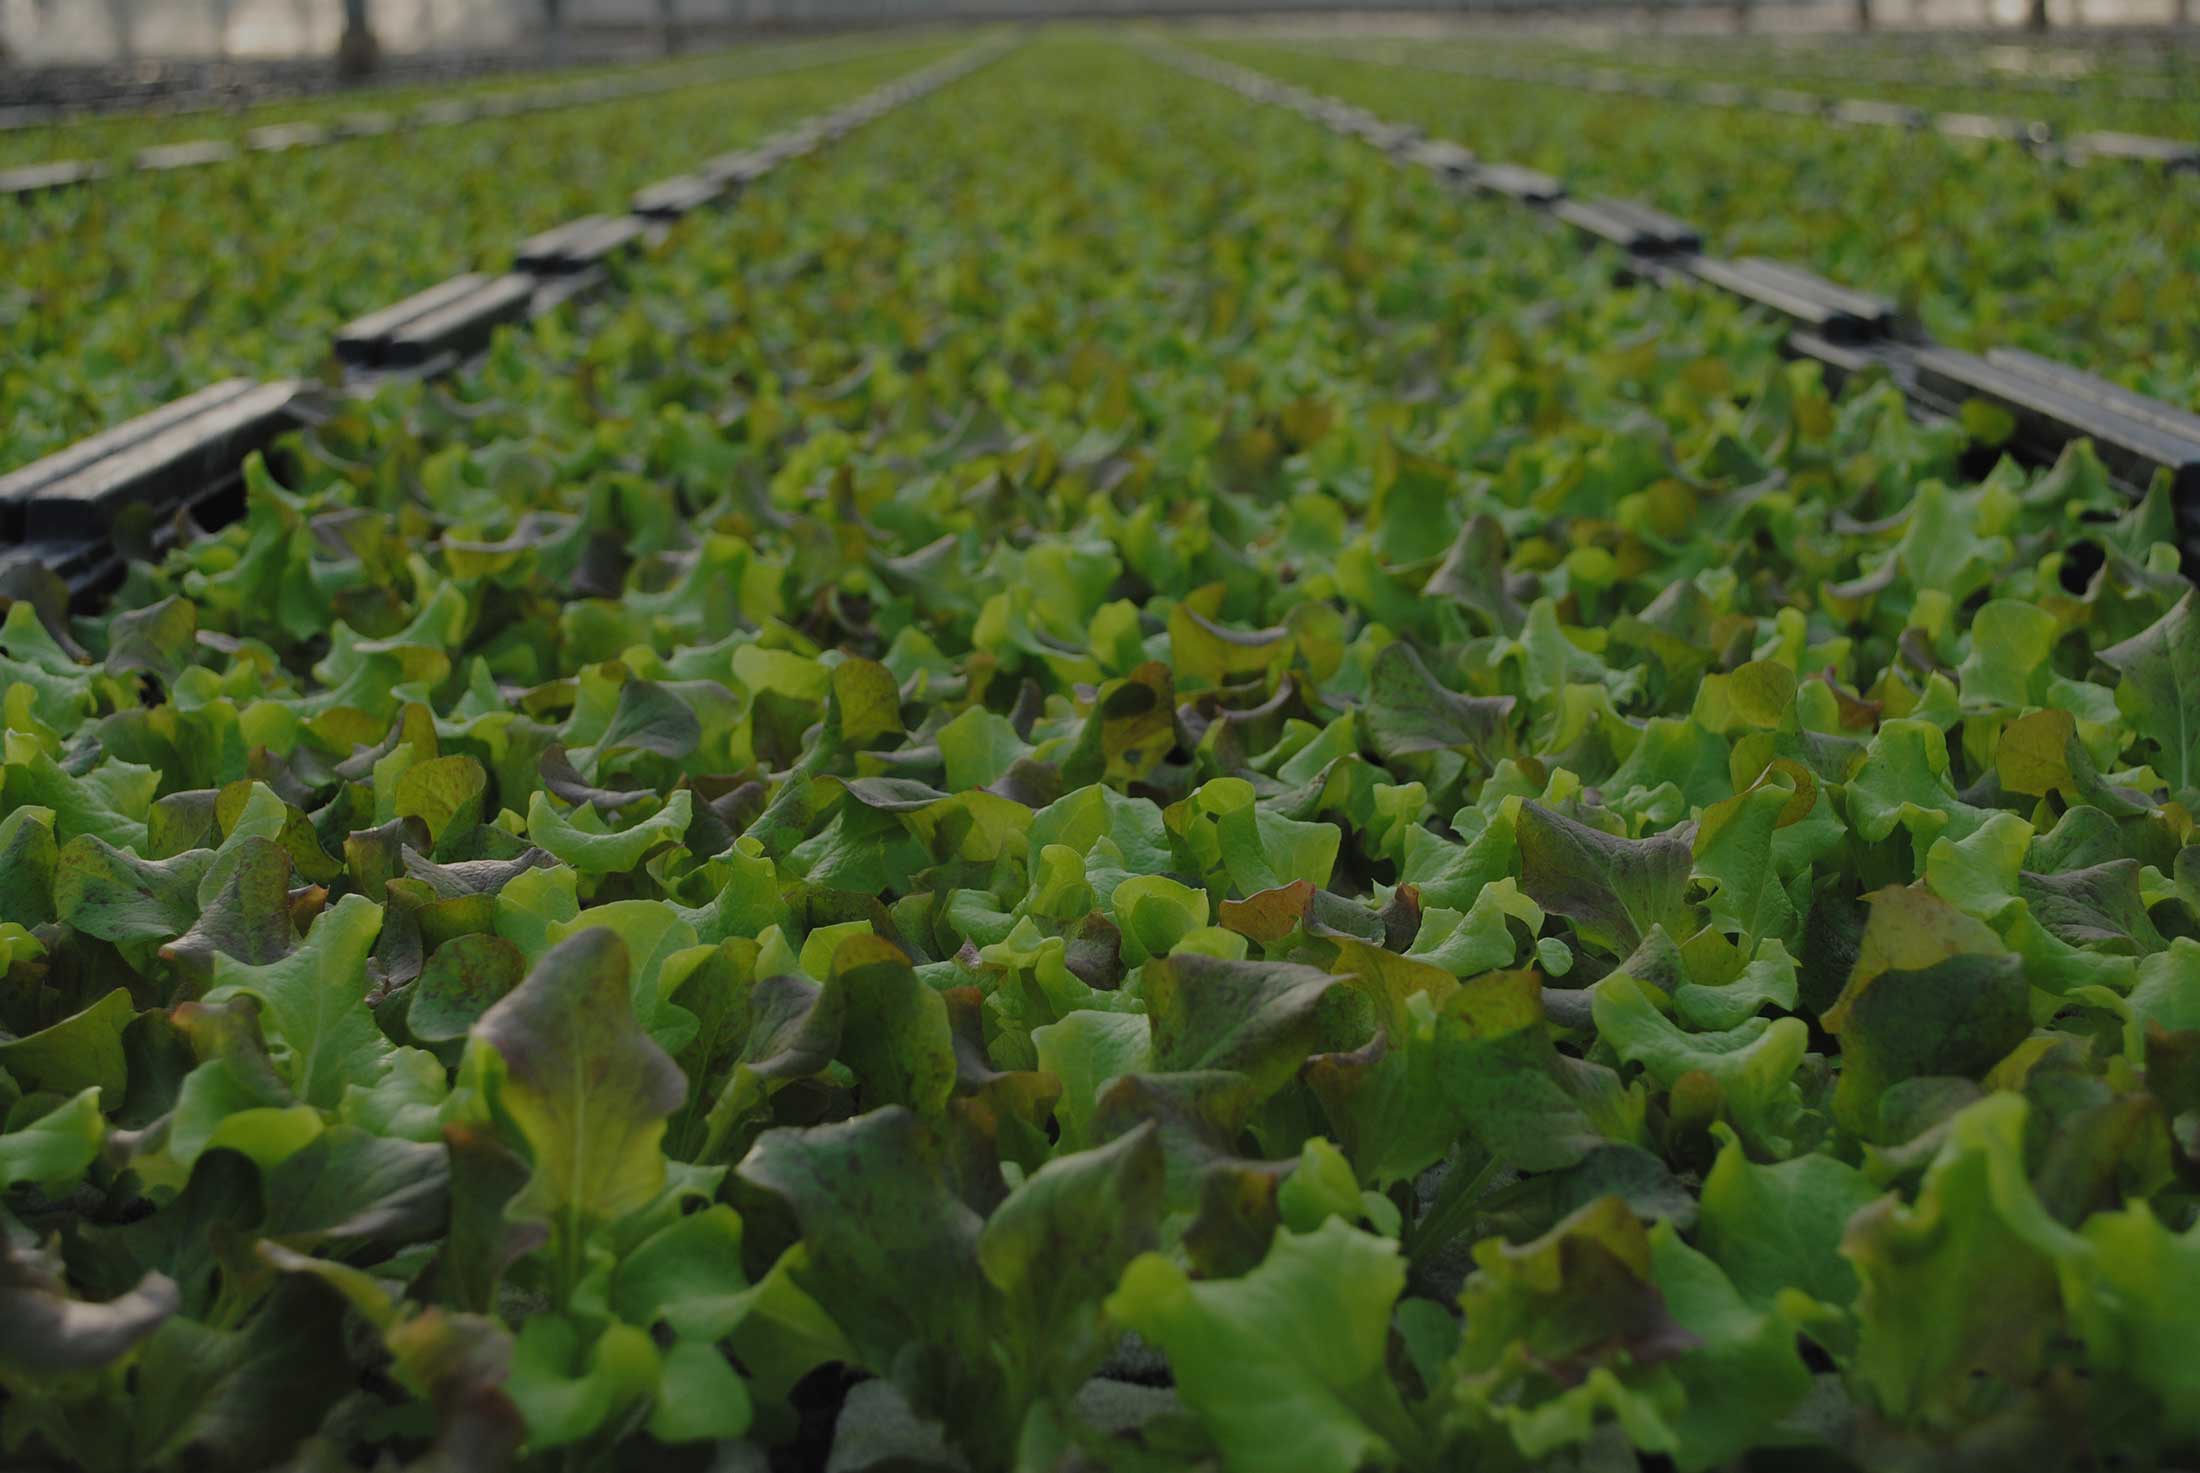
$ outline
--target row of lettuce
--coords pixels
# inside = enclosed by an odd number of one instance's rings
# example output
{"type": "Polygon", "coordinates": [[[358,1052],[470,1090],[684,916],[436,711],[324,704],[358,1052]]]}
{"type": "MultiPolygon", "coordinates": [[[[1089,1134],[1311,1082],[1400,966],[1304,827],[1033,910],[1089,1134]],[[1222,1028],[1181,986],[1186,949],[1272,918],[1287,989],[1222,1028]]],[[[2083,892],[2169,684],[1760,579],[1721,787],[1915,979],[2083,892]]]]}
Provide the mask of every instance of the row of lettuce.
{"type": "Polygon", "coordinates": [[[452,387],[393,387],[302,437],[287,485],[254,464],[245,519],[130,575],[110,612],[72,620],[28,590],[1,625],[0,955],[5,1453],[96,1470],[194,1466],[653,1467],[795,1465],[1337,1473],[1794,1457],[1822,1467],[1947,1467],[1960,1458],[2172,1462],[2196,1451],[2200,906],[2192,848],[2200,627],[2163,494],[2127,500],[2080,448],[2049,472],[1964,473],[1960,432],[1915,425],[1885,384],[1838,397],[1719,296],[1629,289],[1539,224],[1107,44],[1038,44],[682,231],[618,300],[510,337],[452,387]]]}
{"type": "Polygon", "coordinates": [[[86,115],[63,114],[48,121],[29,120],[0,132],[0,169],[76,158],[124,167],[140,149],[206,139],[242,143],[253,128],[311,122],[336,129],[364,114],[380,115],[394,123],[444,105],[469,104],[496,109],[507,100],[564,95],[594,87],[646,86],[689,79],[729,70],[728,57],[707,57],[631,64],[578,66],[553,70],[505,71],[460,81],[412,82],[235,103],[168,105],[158,99],[139,107],[86,115]]]}
{"type": "MultiPolygon", "coordinates": [[[[863,40],[761,46],[739,56],[607,72],[605,82],[720,76],[677,93],[436,130],[430,142],[405,134],[161,175],[126,177],[0,213],[0,245],[12,266],[0,288],[0,471],[25,463],[222,377],[304,375],[321,367],[332,328],[461,270],[497,266],[519,238],[573,215],[619,207],[630,190],[852,92],[941,42],[905,38],[906,50],[863,40]],[[811,79],[756,75],[866,54],[811,79]]],[[[1720,249],[1776,255],[1895,297],[1935,336],[1958,344],[2030,347],[2180,405],[2199,403],[2200,176],[2166,177],[2141,165],[2041,171],[2020,149],[1866,130],[1839,132],[1818,121],[1482,80],[1259,47],[1232,55],[1453,135],[1488,155],[1534,163],[1588,190],[1643,196],[1709,229],[1720,249]]],[[[118,161],[146,142],[239,135],[274,118],[338,121],[353,105],[319,100],[216,119],[115,120],[0,137],[0,149],[61,147],[118,161]]],[[[1419,46],[1415,63],[1487,62],[1488,50],[1419,46]]],[[[520,87],[502,79],[432,95],[476,100],[520,87]]],[[[416,104],[409,92],[378,105],[416,104]]]]}
{"type": "MultiPolygon", "coordinates": [[[[2200,73],[2185,50],[2174,45],[2119,47],[2085,43],[2027,51],[1981,43],[1976,37],[1907,36],[1874,45],[1849,36],[1817,41],[1696,36],[1633,37],[1624,45],[1600,46],[1531,37],[1477,37],[1471,51],[1480,60],[1611,71],[1652,80],[1725,84],[1760,92],[1786,89],[1831,98],[1862,98],[1898,102],[1932,111],[1957,111],[2042,121],[2063,132],[2118,130],[2191,139],[2197,126],[2193,107],[2200,101],[2200,73]]],[[[1466,47],[1444,47],[1445,53],[1465,53],[1466,47]]]]}
{"type": "Polygon", "coordinates": [[[1212,46],[1218,55],[1455,140],[1487,158],[1525,164],[1560,177],[1579,193],[1617,195],[1666,210],[1697,226],[1716,253],[1771,256],[1892,300],[1936,339],[1961,347],[2013,346],[2039,352],[2185,409],[2200,403],[2200,173],[2168,174],[2142,164],[2109,161],[2084,168],[2046,167],[2017,147],[1886,128],[1837,128],[1825,120],[1473,77],[1443,70],[1445,51],[1427,46],[1377,62],[1330,47],[1233,43],[1212,46]]]}
{"type": "Polygon", "coordinates": [[[377,138],[175,172],[124,176],[0,210],[0,253],[10,264],[0,280],[0,471],[14,468],[226,377],[312,376],[325,365],[338,327],[464,271],[504,269],[525,237],[584,214],[622,211],[634,190],[854,97],[953,49],[939,42],[872,41],[820,51],[813,42],[749,59],[754,73],[661,95],[377,138]]]}

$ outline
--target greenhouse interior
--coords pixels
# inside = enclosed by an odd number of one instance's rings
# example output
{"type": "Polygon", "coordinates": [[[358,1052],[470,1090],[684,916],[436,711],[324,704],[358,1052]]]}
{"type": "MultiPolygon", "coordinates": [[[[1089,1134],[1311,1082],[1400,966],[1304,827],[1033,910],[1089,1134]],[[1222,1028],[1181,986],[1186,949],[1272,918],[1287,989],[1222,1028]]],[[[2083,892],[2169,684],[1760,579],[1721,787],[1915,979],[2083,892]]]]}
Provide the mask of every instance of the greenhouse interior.
{"type": "Polygon", "coordinates": [[[1079,0],[0,0],[0,1468],[41,1473],[2166,1473],[2200,1465],[2200,42],[2187,0],[1079,0]]]}

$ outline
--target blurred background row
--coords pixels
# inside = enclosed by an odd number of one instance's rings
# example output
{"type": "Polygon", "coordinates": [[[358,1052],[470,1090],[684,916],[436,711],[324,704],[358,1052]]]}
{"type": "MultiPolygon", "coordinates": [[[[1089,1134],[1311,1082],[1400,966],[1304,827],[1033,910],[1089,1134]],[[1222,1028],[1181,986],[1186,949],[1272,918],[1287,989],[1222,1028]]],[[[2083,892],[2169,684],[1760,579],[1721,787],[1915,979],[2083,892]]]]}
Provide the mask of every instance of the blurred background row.
{"type": "Polygon", "coordinates": [[[1527,10],[1291,8],[1286,0],[1228,12],[1232,0],[0,0],[15,61],[0,71],[0,474],[222,379],[326,375],[341,326],[461,274],[511,271],[528,236],[583,216],[626,212],[636,191],[695,169],[1002,28],[943,23],[1055,4],[1088,17],[1111,5],[1134,17],[1111,35],[1160,34],[1592,193],[1634,200],[1689,222],[1713,254],[1768,257],[1885,298],[1906,324],[1958,349],[2022,348],[2200,413],[2200,52],[2166,0],[1743,0],[1650,10],[1579,0],[1527,10]],[[98,59],[119,20],[131,34],[132,60],[98,59]]]}
{"type": "Polygon", "coordinates": [[[1744,24],[1776,32],[1877,27],[1987,27],[2072,28],[2181,25],[2189,20],[2195,0],[1690,0],[1389,0],[1358,6],[1331,0],[0,0],[0,53],[19,66],[89,64],[165,59],[280,58],[327,54],[338,46],[348,27],[366,26],[384,53],[478,51],[561,42],[606,56],[663,43],[669,34],[681,45],[763,27],[1055,13],[1224,14],[1319,12],[1412,24],[1461,18],[1543,27],[1715,29],[1744,24]]]}
{"type": "Polygon", "coordinates": [[[610,51],[659,41],[667,23],[693,31],[842,15],[883,17],[938,8],[924,0],[0,0],[0,41],[17,64],[77,64],[149,59],[278,58],[324,54],[336,47],[348,24],[365,20],[382,48],[393,54],[491,49],[546,42],[561,32],[576,45],[610,51]]]}

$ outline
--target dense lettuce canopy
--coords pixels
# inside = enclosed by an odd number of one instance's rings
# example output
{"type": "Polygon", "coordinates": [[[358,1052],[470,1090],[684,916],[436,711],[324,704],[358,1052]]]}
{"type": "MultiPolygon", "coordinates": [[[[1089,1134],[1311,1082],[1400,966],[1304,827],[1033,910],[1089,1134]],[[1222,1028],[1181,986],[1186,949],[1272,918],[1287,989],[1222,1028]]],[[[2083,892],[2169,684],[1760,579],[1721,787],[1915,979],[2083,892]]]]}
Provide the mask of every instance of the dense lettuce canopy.
{"type": "Polygon", "coordinates": [[[1887,1467],[2174,1462],[2200,1451],[2200,863],[2200,632],[2166,493],[2127,496],[2082,445],[2044,471],[1973,460],[1960,426],[1915,423],[1886,383],[1828,386],[1722,298],[1626,285],[1560,235],[1108,43],[1039,43],[686,226],[634,268],[629,293],[510,335],[460,379],[347,404],[249,474],[241,518],[133,567],[109,607],[74,619],[33,580],[11,589],[0,644],[0,1450],[12,1464],[90,1468],[820,1468],[1353,1473],[1360,1468],[1887,1467]]]}

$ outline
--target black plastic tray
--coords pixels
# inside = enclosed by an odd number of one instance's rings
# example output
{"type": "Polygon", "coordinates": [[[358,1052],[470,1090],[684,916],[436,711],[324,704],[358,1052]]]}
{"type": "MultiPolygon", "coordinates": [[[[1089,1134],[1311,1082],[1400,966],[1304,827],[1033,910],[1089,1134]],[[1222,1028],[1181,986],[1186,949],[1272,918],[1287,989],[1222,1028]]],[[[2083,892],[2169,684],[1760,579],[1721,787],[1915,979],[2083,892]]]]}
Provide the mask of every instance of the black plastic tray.
{"type": "Polygon", "coordinates": [[[1702,243],[1697,228],[1659,210],[1630,201],[1599,197],[1560,200],[1553,205],[1553,213],[1582,232],[1640,256],[1666,256],[1696,251],[1702,243]]]}
{"type": "Polygon", "coordinates": [[[677,219],[723,198],[729,188],[727,182],[700,174],[685,174],[671,177],[645,187],[634,194],[630,202],[630,210],[636,215],[656,219],[677,219]]]}
{"type": "Polygon", "coordinates": [[[245,136],[246,147],[254,152],[275,153],[321,146],[328,142],[331,135],[325,126],[307,122],[270,125],[250,130],[245,136]]]}
{"type": "Polygon", "coordinates": [[[220,382],[122,423],[0,477],[0,536],[12,541],[21,539],[20,510],[30,497],[46,487],[78,473],[101,460],[212,407],[229,401],[251,387],[252,381],[240,378],[220,382]]]}
{"type": "Polygon", "coordinates": [[[1837,123],[1854,126],[1879,126],[1915,130],[1926,126],[1928,116],[1920,109],[1902,104],[1868,99],[1846,99],[1835,102],[1827,115],[1837,123]]]}
{"type": "Polygon", "coordinates": [[[2076,135],[2069,142],[2070,152],[2082,159],[2103,158],[2152,163],[2173,170],[2200,169],[2200,145],[2192,142],[2119,132],[2094,132],[2076,135]]]}
{"type": "Polygon", "coordinates": [[[1323,98],[1316,104],[1315,115],[1318,120],[1339,131],[1353,131],[1364,124],[1378,122],[1374,115],[1366,110],[1333,98],[1323,98]]]}
{"type": "Polygon", "coordinates": [[[737,189],[770,172],[777,161],[748,150],[740,150],[720,155],[708,160],[697,169],[698,174],[737,189]]]}
{"type": "Polygon", "coordinates": [[[1789,332],[1784,344],[1787,353],[1819,362],[1825,369],[1828,386],[1837,390],[1850,378],[1873,368],[1893,370],[1885,351],[1871,345],[1835,341],[1821,334],[1805,329],[1789,332]]]}
{"type": "MultiPolygon", "coordinates": [[[[542,279],[516,272],[495,277],[478,295],[416,318],[392,335],[388,361],[393,368],[415,368],[446,352],[464,357],[488,346],[496,327],[539,314],[556,288],[542,279]]],[[[603,273],[590,267],[552,279],[553,283],[587,282],[592,290],[603,273]]]]}
{"type": "Polygon", "coordinates": [[[754,150],[777,161],[808,156],[825,142],[821,128],[814,122],[794,127],[770,136],[754,150]]]}
{"type": "Polygon", "coordinates": [[[2019,143],[2037,147],[2047,144],[2053,137],[2052,127],[2045,122],[2014,117],[1962,112],[1945,112],[1934,115],[1933,126],[1944,136],[2019,143]]]}
{"type": "Polygon", "coordinates": [[[1894,328],[1897,312],[1893,302],[1842,286],[1798,268],[1763,258],[1747,257],[1730,260],[1700,256],[1687,263],[1689,271],[1702,280],[1780,313],[1799,325],[1836,343],[1859,343],[1883,337],[1894,328]]]}
{"type": "Polygon", "coordinates": [[[1803,116],[1821,116],[1828,110],[1829,100],[1819,95],[1790,89],[1775,89],[1762,92],[1758,97],[1759,105],[1769,110],[1803,116]]]}
{"type": "Polygon", "coordinates": [[[18,567],[40,569],[61,578],[73,594],[79,595],[116,580],[121,570],[121,555],[106,539],[77,539],[72,541],[44,541],[18,546],[0,547],[0,576],[18,567]]]}
{"type": "Polygon", "coordinates": [[[133,169],[143,172],[163,172],[190,169],[233,161],[239,156],[236,148],[223,140],[204,139],[149,147],[140,150],[133,159],[133,169]]]}
{"type": "Polygon", "coordinates": [[[612,282],[608,271],[601,267],[591,267],[582,270],[554,276],[533,279],[534,288],[525,313],[531,318],[543,316],[570,302],[591,298],[603,292],[612,282]]]}
{"type": "Polygon", "coordinates": [[[61,453],[0,478],[0,520],[10,540],[27,542],[96,539],[107,533],[116,515],[128,505],[183,506],[202,498],[234,478],[241,458],[295,423],[292,407],[299,387],[289,382],[262,384],[239,378],[214,386],[138,418],[61,453]]]}
{"type": "Polygon", "coordinates": [[[1455,142],[1439,139],[1423,139],[1404,151],[1403,157],[1408,161],[1420,165],[1443,178],[1463,178],[1477,161],[1472,151],[1455,142]]]}
{"type": "Polygon", "coordinates": [[[1360,130],[1359,136],[1367,143],[1385,152],[1403,156],[1421,141],[1423,134],[1419,128],[1411,125],[1381,125],[1360,130]]]}
{"type": "Polygon", "coordinates": [[[357,368],[417,369],[448,352],[462,356],[486,345],[496,326],[527,315],[535,287],[533,279],[523,275],[492,276],[469,272],[348,324],[337,334],[336,351],[340,360],[357,368]]]}
{"type": "Polygon", "coordinates": [[[556,275],[581,271],[600,264],[635,244],[646,233],[646,223],[630,215],[589,215],[522,241],[515,252],[518,269],[540,275],[556,275]]]}
{"type": "Polygon", "coordinates": [[[66,160],[51,163],[0,170],[0,196],[23,198],[89,183],[103,177],[107,171],[103,164],[79,160],[66,160]]]}
{"type": "Polygon", "coordinates": [[[1466,178],[1479,190],[1500,194],[1531,204],[1550,204],[1564,197],[1566,191],[1562,182],[1552,176],[1518,165],[1501,162],[1489,162],[1476,165],[1466,178]]]}
{"type": "Polygon", "coordinates": [[[2040,460],[2051,460],[2072,438],[2091,438],[2104,465],[2126,483],[2143,489],[2161,469],[2171,473],[2173,494],[2182,503],[2200,495],[2200,417],[2138,394],[2105,380],[2020,350],[1994,349],[1983,357],[1946,348],[1920,348],[1910,356],[1916,389],[1952,413],[1971,397],[1999,402],[2016,416],[2018,447],[2040,460]]]}

